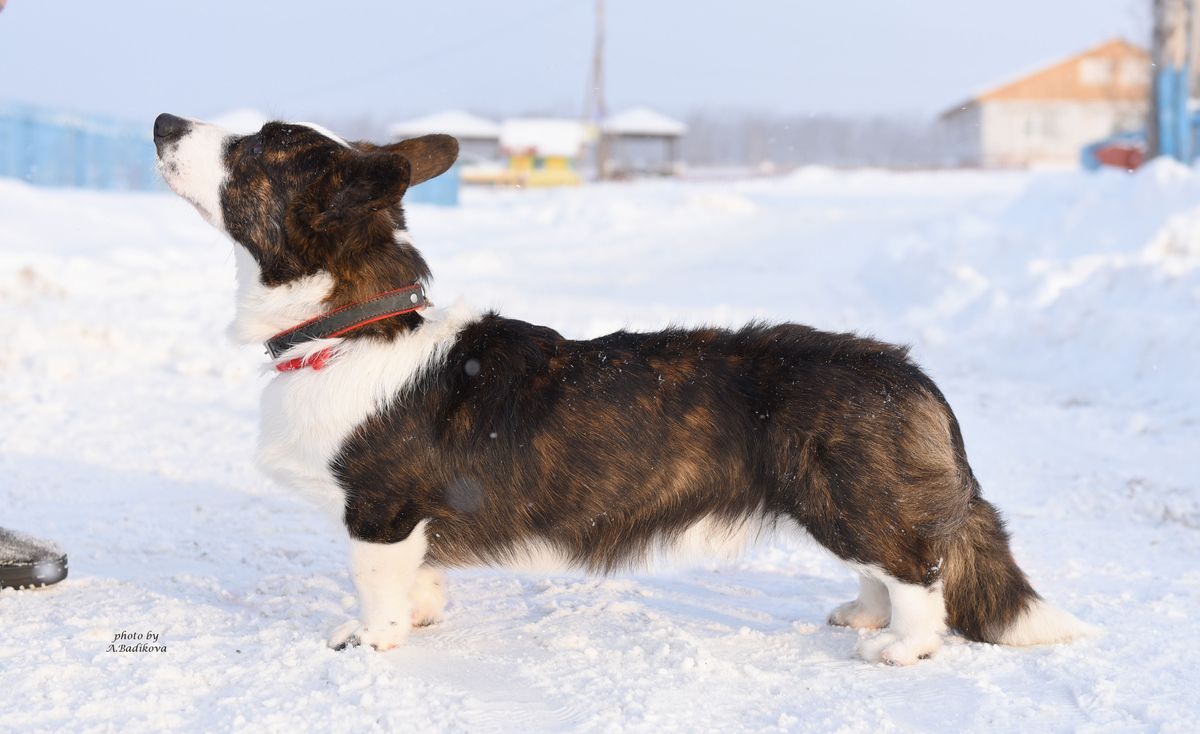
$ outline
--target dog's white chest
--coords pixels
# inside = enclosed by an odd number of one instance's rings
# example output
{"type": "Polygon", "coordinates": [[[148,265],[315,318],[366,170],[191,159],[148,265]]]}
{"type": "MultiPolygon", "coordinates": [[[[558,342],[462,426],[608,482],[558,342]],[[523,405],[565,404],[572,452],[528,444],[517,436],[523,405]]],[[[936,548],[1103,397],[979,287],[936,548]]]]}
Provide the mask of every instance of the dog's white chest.
{"type": "Polygon", "coordinates": [[[261,468],[275,480],[298,491],[330,512],[339,513],[344,505],[344,494],[333,476],[332,463],[343,443],[356,426],[369,416],[369,411],[358,411],[355,417],[338,404],[336,384],[317,371],[305,370],[278,375],[265,389],[261,403],[261,424],[257,459],[261,468]]]}
{"type": "Polygon", "coordinates": [[[340,344],[336,355],[323,370],[303,369],[278,374],[266,387],[261,402],[262,411],[258,455],[259,466],[272,478],[303,493],[313,501],[339,515],[344,511],[345,496],[333,473],[333,464],[347,439],[366,420],[403,396],[424,373],[439,366],[454,342],[460,328],[475,315],[466,309],[453,309],[449,312],[426,311],[426,320],[420,329],[390,341],[357,340],[340,344]]]}

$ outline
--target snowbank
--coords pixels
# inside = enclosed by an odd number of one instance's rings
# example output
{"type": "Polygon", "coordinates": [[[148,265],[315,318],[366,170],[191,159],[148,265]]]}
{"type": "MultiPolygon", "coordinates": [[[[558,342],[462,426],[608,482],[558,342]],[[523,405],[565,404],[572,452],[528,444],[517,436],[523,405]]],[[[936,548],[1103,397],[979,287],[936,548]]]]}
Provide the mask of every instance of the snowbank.
{"type": "Polygon", "coordinates": [[[0,594],[0,719],[13,730],[463,730],[794,731],[1191,730],[1197,715],[1200,578],[1200,405],[1195,368],[1200,342],[1200,176],[1185,167],[1157,164],[1136,175],[802,171],[786,179],[702,184],[650,182],[559,191],[469,191],[460,210],[412,207],[408,219],[438,278],[430,295],[441,303],[463,298],[584,337],[619,328],[786,318],[910,343],[954,404],[984,491],[1008,514],[1018,558],[1046,597],[1107,630],[1107,636],[1067,647],[1014,649],[952,641],[936,659],[904,671],[870,666],[852,658],[856,633],[823,625],[827,610],[855,594],[851,575],[814,546],[782,543],[757,550],[738,563],[603,580],[474,571],[452,573],[448,618],[390,654],[326,651],[324,634],[355,612],[341,531],[252,468],[262,353],[225,342],[235,280],[230,247],[185,204],[169,196],[42,190],[0,180],[0,319],[10,328],[0,359],[0,523],[57,539],[71,555],[71,578],[52,591],[0,594]],[[162,652],[106,652],[121,632],[154,634],[162,652]]]}

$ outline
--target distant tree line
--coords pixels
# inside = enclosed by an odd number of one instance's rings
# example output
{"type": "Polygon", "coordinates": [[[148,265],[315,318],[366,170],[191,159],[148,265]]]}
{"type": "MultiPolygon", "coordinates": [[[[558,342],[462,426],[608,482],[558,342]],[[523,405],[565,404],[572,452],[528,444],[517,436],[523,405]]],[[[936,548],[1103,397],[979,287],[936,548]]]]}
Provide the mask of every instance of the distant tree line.
{"type": "MultiPolygon", "coordinates": [[[[874,166],[892,168],[917,168],[942,166],[945,160],[937,120],[887,116],[852,117],[831,115],[779,114],[739,111],[700,111],[683,118],[689,127],[681,146],[683,159],[691,167],[771,167],[786,169],[807,165],[846,167],[874,166]]],[[[386,137],[388,117],[376,113],[320,120],[349,138],[382,140],[386,137]]],[[[503,115],[492,115],[492,119],[502,119],[503,115]]]]}
{"type": "Polygon", "coordinates": [[[686,119],[689,129],[682,143],[683,157],[690,166],[736,167],[769,165],[784,168],[812,165],[843,167],[872,166],[899,168],[931,167],[944,164],[941,138],[936,121],[889,117],[849,117],[826,115],[786,115],[740,112],[696,112],[686,119]]]}

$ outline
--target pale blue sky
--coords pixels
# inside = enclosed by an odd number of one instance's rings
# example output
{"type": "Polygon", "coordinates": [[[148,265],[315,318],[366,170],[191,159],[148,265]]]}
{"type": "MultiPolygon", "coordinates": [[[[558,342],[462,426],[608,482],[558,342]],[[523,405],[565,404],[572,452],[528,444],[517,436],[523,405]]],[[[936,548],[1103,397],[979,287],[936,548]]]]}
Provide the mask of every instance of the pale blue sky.
{"type": "MultiPolygon", "coordinates": [[[[439,2],[340,0],[123,0],[10,0],[0,19],[0,99],[100,112],[131,119],[148,118],[162,109],[203,118],[235,107],[253,106],[280,117],[408,116],[456,106],[500,115],[536,111],[578,115],[582,105],[591,51],[592,0],[446,0],[439,2]]],[[[735,108],[785,112],[931,114],[953,104],[973,90],[1119,34],[1144,42],[1148,0],[733,0],[609,0],[609,107],[649,104],[676,115],[699,109],[735,108]]]]}

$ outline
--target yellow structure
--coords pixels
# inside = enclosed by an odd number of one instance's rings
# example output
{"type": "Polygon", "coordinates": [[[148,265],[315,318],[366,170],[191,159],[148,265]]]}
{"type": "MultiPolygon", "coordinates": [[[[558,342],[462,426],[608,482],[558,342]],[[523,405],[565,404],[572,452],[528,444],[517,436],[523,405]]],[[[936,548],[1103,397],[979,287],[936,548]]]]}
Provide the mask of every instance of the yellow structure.
{"type": "Polygon", "coordinates": [[[527,186],[547,186],[578,185],[582,179],[576,171],[574,159],[564,155],[541,156],[533,152],[525,152],[512,154],[509,159],[510,171],[517,174],[516,178],[527,186]]]}
{"type": "Polygon", "coordinates": [[[501,152],[508,158],[508,177],[512,183],[528,186],[551,186],[578,185],[583,181],[578,169],[587,135],[585,127],[577,121],[547,118],[518,118],[504,121],[501,126],[500,141],[501,152]]]}

